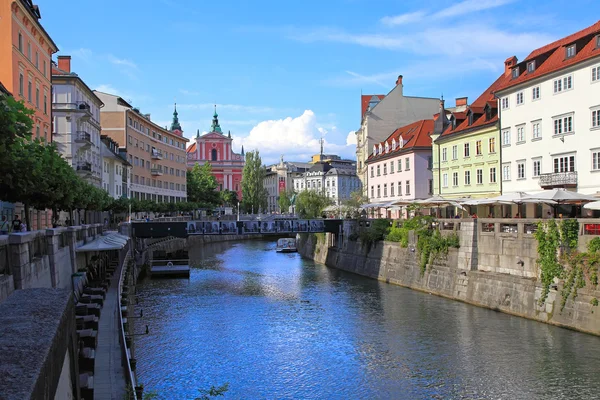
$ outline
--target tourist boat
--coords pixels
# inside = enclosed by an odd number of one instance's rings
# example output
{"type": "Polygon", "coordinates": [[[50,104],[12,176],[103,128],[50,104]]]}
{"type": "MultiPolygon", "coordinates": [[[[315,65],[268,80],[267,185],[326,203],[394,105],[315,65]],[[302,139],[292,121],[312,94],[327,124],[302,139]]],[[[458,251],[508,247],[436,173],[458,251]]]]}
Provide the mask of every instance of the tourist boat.
{"type": "Polygon", "coordinates": [[[293,238],[282,238],[277,241],[277,245],[276,250],[278,252],[286,253],[284,252],[297,252],[296,244],[296,240],[293,238]]]}

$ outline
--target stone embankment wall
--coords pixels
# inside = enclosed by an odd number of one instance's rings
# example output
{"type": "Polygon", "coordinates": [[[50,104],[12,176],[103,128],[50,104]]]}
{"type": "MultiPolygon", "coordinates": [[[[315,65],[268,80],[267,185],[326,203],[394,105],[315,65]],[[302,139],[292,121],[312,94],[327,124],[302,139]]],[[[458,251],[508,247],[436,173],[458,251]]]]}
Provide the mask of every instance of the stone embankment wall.
{"type": "Polygon", "coordinates": [[[14,290],[33,288],[72,288],[71,275],[78,270],[78,265],[85,266],[85,255],[76,253],[75,249],[93,240],[102,233],[102,226],[98,224],[72,227],[66,227],[19,233],[0,236],[0,302],[7,298],[14,290]]]}
{"type": "Polygon", "coordinates": [[[411,237],[408,248],[402,248],[399,243],[387,242],[377,242],[369,249],[357,242],[336,238],[329,234],[298,234],[298,249],[301,255],[331,267],[417,290],[535,320],[600,335],[600,307],[592,306],[592,298],[600,299],[600,291],[587,288],[579,289],[576,299],[569,298],[561,311],[561,283],[551,289],[546,301],[540,306],[539,301],[543,289],[537,279],[539,272],[536,265],[537,245],[534,238],[523,229],[514,233],[479,232],[481,222],[462,222],[460,229],[452,228],[459,235],[461,247],[457,249],[449,249],[448,255],[437,257],[422,274],[419,264],[415,238],[411,237]]]}

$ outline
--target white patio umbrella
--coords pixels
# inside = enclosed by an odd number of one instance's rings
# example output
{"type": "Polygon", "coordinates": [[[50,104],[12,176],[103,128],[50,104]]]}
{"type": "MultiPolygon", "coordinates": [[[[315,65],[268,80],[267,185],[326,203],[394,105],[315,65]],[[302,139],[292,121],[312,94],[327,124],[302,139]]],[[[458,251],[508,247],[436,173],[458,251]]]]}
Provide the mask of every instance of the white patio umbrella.
{"type": "Polygon", "coordinates": [[[600,201],[593,201],[595,202],[591,202],[584,205],[583,208],[591,210],[600,210],[600,201]]]}
{"type": "Polygon", "coordinates": [[[529,195],[528,198],[536,200],[542,202],[549,200],[556,202],[558,204],[582,204],[586,203],[595,202],[599,200],[592,196],[579,193],[558,188],[560,189],[545,190],[545,191],[529,195]]]}
{"type": "Polygon", "coordinates": [[[420,205],[424,207],[438,207],[436,208],[447,206],[453,206],[464,210],[464,207],[455,200],[446,199],[440,196],[436,195],[427,199],[419,200],[415,200],[414,203],[420,205]]]}

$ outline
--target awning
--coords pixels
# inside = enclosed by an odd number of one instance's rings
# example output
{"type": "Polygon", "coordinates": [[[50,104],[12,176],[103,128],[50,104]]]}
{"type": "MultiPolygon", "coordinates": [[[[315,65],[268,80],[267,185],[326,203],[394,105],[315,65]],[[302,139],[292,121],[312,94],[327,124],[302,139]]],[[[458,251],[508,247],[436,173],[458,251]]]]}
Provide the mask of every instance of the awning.
{"type": "Polygon", "coordinates": [[[76,252],[91,252],[100,251],[117,250],[121,249],[126,245],[128,238],[118,233],[109,233],[108,235],[99,236],[95,240],[80,247],[76,249],[76,252]]]}

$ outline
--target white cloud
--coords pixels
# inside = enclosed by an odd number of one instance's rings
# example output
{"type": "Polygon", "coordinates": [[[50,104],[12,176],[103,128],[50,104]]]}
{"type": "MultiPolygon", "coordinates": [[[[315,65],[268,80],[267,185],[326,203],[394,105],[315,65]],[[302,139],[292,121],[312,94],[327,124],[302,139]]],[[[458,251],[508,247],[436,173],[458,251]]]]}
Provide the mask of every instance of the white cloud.
{"type": "Polygon", "coordinates": [[[503,31],[487,24],[476,22],[457,24],[442,28],[429,28],[423,31],[415,31],[403,33],[350,33],[336,29],[324,28],[292,34],[288,37],[295,40],[306,42],[332,42],[354,44],[365,47],[401,51],[408,51],[419,55],[479,57],[494,54],[512,54],[522,52],[528,52],[545,44],[552,40],[548,35],[535,32],[516,33],[512,31],[503,31]]]}
{"type": "Polygon", "coordinates": [[[356,135],[355,131],[350,131],[347,136],[346,139],[346,146],[356,146],[357,142],[356,135]]]}
{"type": "Polygon", "coordinates": [[[269,164],[278,161],[282,153],[285,160],[307,162],[311,156],[320,152],[320,137],[331,137],[330,141],[324,138],[324,148],[327,153],[334,153],[344,157],[348,157],[354,154],[354,149],[341,144],[333,143],[336,129],[328,130],[318,123],[315,113],[311,110],[305,110],[300,116],[274,120],[263,121],[254,126],[248,135],[244,137],[234,136],[234,144],[237,149],[242,144],[247,152],[254,149],[259,149],[264,163],[269,164]]]}
{"type": "Polygon", "coordinates": [[[92,50],[85,48],[81,48],[70,51],[70,55],[75,58],[81,59],[83,61],[88,62],[92,61],[92,59],[94,55],[92,51],[92,50]]]}
{"type": "Polygon", "coordinates": [[[382,24],[390,26],[395,26],[412,23],[420,22],[426,19],[437,20],[465,15],[503,6],[516,0],[464,0],[460,2],[434,13],[429,14],[424,10],[406,13],[393,16],[386,16],[380,19],[382,24]]]}
{"type": "Polygon", "coordinates": [[[137,69],[137,65],[132,61],[127,59],[122,59],[118,58],[113,55],[109,54],[108,56],[108,60],[113,64],[119,66],[127,67],[133,69],[137,69]]]}
{"type": "Polygon", "coordinates": [[[432,16],[437,19],[453,17],[475,12],[503,6],[516,0],[465,0],[433,14],[432,16]]]}
{"type": "Polygon", "coordinates": [[[200,94],[200,92],[184,89],[180,89],[179,92],[185,95],[192,96],[196,96],[200,94]]]}
{"type": "Polygon", "coordinates": [[[381,22],[386,25],[393,26],[405,24],[410,23],[421,21],[426,14],[424,11],[417,11],[415,12],[407,13],[394,16],[386,16],[381,19],[381,22]]]}

